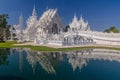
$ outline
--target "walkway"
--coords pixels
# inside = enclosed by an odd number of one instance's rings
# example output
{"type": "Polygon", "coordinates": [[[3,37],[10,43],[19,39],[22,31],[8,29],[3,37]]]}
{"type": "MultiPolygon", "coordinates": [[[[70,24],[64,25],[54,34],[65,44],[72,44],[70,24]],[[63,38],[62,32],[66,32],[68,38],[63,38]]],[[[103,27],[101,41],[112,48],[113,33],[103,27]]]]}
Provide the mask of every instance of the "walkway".
{"type": "Polygon", "coordinates": [[[13,44],[16,46],[29,46],[27,45],[36,46],[44,46],[54,48],[66,48],[79,47],[85,47],[90,46],[97,47],[95,46],[100,47],[107,47],[120,48],[120,45],[110,45],[96,44],[91,44],[81,45],[77,45],[67,46],[63,46],[53,45],[49,44],[51,45],[47,44],[41,45],[40,44],[36,44],[32,42],[25,42],[27,43],[13,44]]]}

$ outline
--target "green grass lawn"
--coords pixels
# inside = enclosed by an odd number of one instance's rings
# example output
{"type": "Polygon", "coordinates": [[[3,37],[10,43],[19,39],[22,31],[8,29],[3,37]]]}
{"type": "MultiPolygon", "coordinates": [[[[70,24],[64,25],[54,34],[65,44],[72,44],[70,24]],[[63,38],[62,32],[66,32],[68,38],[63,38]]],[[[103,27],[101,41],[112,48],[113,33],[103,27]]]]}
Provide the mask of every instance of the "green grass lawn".
{"type": "Polygon", "coordinates": [[[13,44],[17,44],[17,42],[13,41],[8,41],[6,42],[0,42],[0,48],[30,48],[31,50],[40,51],[57,51],[57,49],[43,46],[33,46],[29,45],[25,46],[13,46],[13,44]]]}
{"type": "Polygon", "coordinates": [[[96,48],[109,49],[120,50],[120,48],[108,47],[103,47],[105,46],[102,47],[94,46],[80,47],[66,48],[57,48],[59,49],[53,48],[42,46],[29,46],[31,45],[23,46],[13,46],[13,44],[17,44],[17,42],[13,41],[9,41],[7,42],[0,42],[0,48],[30,48],[31,50],[38,51],[71,51],[84,49],[89,48],[96,48]]]}
{"type": "Polygon", "coordinates": [[[9,41],[5,42],[0,42],[0,48],[9,48],[14,47],[11,45],[16,44],[18,43],[14,41],[9,41]]]}

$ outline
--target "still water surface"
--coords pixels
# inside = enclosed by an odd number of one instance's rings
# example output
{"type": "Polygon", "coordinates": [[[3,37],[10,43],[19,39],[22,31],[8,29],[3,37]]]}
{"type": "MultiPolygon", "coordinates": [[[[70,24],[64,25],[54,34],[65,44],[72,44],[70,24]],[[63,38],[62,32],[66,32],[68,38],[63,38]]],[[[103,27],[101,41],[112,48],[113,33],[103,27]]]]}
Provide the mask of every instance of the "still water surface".
{"type": "Polygon", "coordinates": [[[36,52],[25,49],[0,49],[0,80],[120,80],[120,51],[104,49],[86,49],[78,51],[64,52],[36,52]]]}

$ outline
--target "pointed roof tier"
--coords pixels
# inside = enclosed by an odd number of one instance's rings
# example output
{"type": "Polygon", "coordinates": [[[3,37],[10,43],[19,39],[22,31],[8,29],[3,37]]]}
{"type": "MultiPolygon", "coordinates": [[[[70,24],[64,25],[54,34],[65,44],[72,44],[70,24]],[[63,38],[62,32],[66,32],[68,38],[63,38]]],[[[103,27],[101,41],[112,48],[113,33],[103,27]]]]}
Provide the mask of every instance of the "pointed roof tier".
{"type": "Polygon", "coordinates": [[[62,24],[60,18],[57,13],[57,9],[47,9],[40,18],[38,23],[37,26],[40,27],[44,27],[45,28],[51,25],[52,27],[52,23],[57,23],[59,27],[60,26],[61,28],[64,27],[59,24],[62,24]]]}
{"type": "Polygon", "coordinates": [[[32,12],[32,16],[30,16],[26,22],[27,22],[27,27],[37,27],[35,25],[37,22],[37,15],[35,7],[35,5],[32,12]]]}
{"type": "Polygon", "coordinates": [[[83,20],[82,14],[79,21],[81,24],[84,23],[84,18],[83,20]]]}
{"type": "Polygon", "coordinates": [[[71,28],[78,28],[79,26],[79,22],[77,16],[76,18],[76,14],[74,14],[74,17],[71,24],[70,25],[71,28]]]}
{"type": "Polygon", "coordinates": [[[35,34],[37,30],[36,29],[38,20],[37,19],[37,15],[36,10],[34,5],[33,10],[31,16],[30,15],[27,21],[26,20],[27,25],[27,29],[26,27],[25,31],[27,34],[27,36],[29,40],[33,40],[35,36],[35,34]]]}
{"type": "Polygon", "coordinates": [[[81,31],[85,31],[89,29],[89,30],[91,29],[87,27],[89,27],[88,22],[85,22],[82,16],[82,14],[79,20],[78,19],[75,14],[73,20],[70,24],[70,28],[75,28],[81,31]]]}
{"type": "Polygon", "coordinates": [[[32,16],[37,16],[36,9],[35,10],[35,6],[34,4],[33,13],[32,11],[32,16]]]}
{"type": "Polygon", "coordinates": [[[21,12],[19,19],[19,25],[22,26],[23,26],[23,17],[21,12]]]}

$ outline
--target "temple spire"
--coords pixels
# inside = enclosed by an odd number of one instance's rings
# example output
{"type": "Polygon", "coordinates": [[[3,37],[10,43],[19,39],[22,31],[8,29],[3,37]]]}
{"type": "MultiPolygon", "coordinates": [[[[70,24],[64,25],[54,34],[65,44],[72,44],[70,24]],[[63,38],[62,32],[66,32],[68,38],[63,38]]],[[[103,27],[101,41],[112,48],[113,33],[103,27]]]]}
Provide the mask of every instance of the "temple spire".
{"type": "Polygon", "coordinates": [[[47,5],[46,7],[46,11],[49,9],[47,5]]]}
{"type": "Polygon", "coordinates": [[[36,16],[37,15],[35,7],[35,4],[33,8],[32,16],[36,16]]]}
{"type": "Polygon", "coordinates": [[[76,13],[74,13],[74,17],[73,21],[78,21],[78,18],[76,17],[76,13]]]}
{"type": "Polygon", "coordinates": [[[83,20],[82,13],[80,19],[81,20],[83,20]]]}
{"type": "Polygon", "coordinates": [[[23,24],[23,17],[21,12],[19,19],[19,24],[22,28],[23,24]]]}
{"type": "Polygon", "coordinates": [[[74,18],[78,18],[76,16],[76,13],[74,13],[74,18]]]}
{"type": "Polygon", "coordinates": [[[83,22],[84,22],[84,20],[81,13],[80,21],[83,22]]]}

